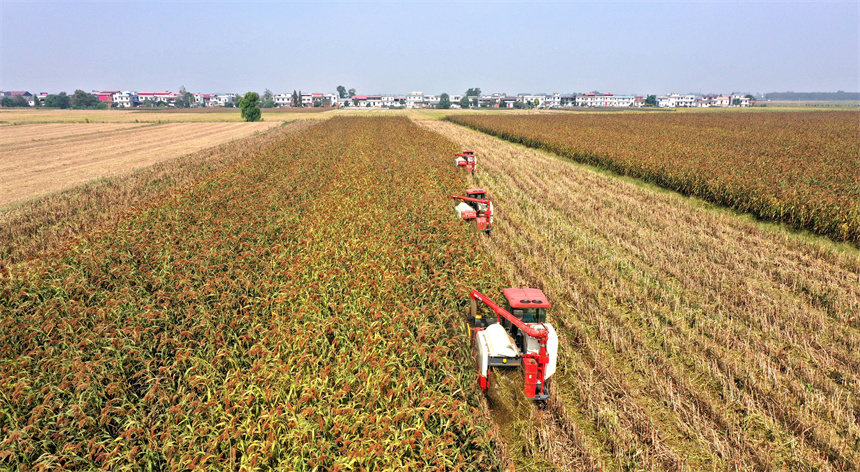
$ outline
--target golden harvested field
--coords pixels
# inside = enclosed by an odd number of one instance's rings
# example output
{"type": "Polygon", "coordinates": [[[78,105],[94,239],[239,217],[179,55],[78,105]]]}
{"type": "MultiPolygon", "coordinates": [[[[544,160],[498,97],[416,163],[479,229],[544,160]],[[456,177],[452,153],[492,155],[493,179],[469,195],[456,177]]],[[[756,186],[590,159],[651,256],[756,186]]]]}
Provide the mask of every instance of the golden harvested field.
{"type": "Polygon", "coordinates": [[[518,470],[547,470],[544,460],[563,470],[759,470],[778,471],[817,470],[856,471],[860,462],[860,256],[855,248],[818,238],[805,239],[759,225],[690,198],[641,185],[446,122],[426,121],[423,125],[478,153],[478,172],[470,184],[488,189],[496,207],[495,230],[482,244],[513,285],[543,288],[553,304],[550,319],[560,334],[559,369],[553,382],[553,398],[544,410],[527,407],[524,414],[493,407],[518,470]]]}
{"type": "Polygon", "coordinates": [[[74,125],[63,123],[47,123],[45,124],[34,124],[7,126],[0,127],[0,146],[4,147],[5,153],[5,146],[31,144],[36,141],[86,135],[94,135],[106,132],[120,130],[127,130],[138,127],[148,126],[148,124],[124,123],[96,123],[84,125],[74,125]]]}
{"type": "MultiPolygon", "coordinates": [[[[5,131],[10,124],[55,123],[152,123],[175,122],[243,122],[239,108],[233,109],[220,109],[210,112],[202,112],[190,110],[64,110],[52,109],[48,110],[26,109],[0,109],[0,130],[5,131]]],[[[311,119],[324,119],[331,113],[325,112],[309,112],[262,109],[262,118],[264,122],[278,122],[311,119]]]]}
{"type": "Polygon", "coordinates": [[[131,127],[122,125],[86,124],[65,124],[7,126],[1,127],[3,159],[0,163],[0,173],[3,177],[3,184],[0,188],[0,208],[72,187],[94,179],[120,174],[150,165],[278,126],[281,122],[260,122],[256,123],[176,123],[131,127]]]}

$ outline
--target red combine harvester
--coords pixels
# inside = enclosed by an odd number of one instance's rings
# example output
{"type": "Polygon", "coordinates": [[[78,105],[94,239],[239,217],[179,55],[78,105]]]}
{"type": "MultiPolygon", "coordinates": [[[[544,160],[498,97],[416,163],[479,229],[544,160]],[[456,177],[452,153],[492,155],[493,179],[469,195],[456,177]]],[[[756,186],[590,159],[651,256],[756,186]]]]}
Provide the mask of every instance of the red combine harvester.
{"type": "Polygon", "coordinates": [[[489,236],[492,228],[493,216],[493,207],[492,203],[486,196],[486,190],[479,188],[474,189],[468,189],[466,192],[467,196],[451,195],[451,198],[455,200],[454,209],[463,220],[472,220],[477,230],[486,232],[489,236]],[[455,202],[461,200],[458,204],[455,202]]]}
{"type": "Polygon", "coordinates": [[[465,150],[459,153],[455,153],[455,165],[459,167],[464,166],[468,172],[474,173],[476,168],[476,156],[474,151],[470,150],[465,150]]]}
{"type": "Polygon", "coordinates": [[[485,393],[489,387],[490,367],[522,367],[524,378],[524,390],[526,397],[536,401],[544,401],[550,397],[549,381],[556,369],[558,345],[558,338],[553,326],[545,322],[549,303],[541,290],[525,288],[521,289],[508,288],[502,291],[507,303],[504,309],[476,290],[470,292],[470,306],[469,323],[472,330],[472,344],[478,370],[480,386],[485,393]],[[478,302],[485,304],[495,312],[496,318],[487,318],[478,313],[478,302]]]}

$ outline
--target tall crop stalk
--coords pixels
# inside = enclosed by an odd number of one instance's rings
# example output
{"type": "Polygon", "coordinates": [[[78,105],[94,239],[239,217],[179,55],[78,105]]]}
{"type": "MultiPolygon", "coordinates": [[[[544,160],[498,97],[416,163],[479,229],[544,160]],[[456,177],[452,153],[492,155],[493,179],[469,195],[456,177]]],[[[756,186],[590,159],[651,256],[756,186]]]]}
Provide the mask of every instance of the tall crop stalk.
{"type": "Polygon", "coordinates": [[[228,469],[233,470],[498,470],[502,468],[490,422],[482,413],[460,315],[464,295],[478,279],[491,291],[502,285],[481,252],[462,251],[453,243],[473,236],[451,216],[446,197],[464,185],[440,158],[456,150],[450,142],[401,118],[335,118],[303,132],[272,141],[244,162],[126,213],[112,225],[102,225],[68,246],[19,266],[0,285],[0,467],[18,470],[98,468],[112,470],[228,469]]]}

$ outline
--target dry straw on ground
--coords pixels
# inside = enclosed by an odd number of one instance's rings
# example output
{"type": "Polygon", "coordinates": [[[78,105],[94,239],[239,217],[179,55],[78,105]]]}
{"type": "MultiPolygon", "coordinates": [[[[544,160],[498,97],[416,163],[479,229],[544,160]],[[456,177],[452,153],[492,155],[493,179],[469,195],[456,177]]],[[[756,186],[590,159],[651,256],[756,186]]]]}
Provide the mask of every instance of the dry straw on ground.
{"type": "Polygon", "coordinates": [[[3,158],[0,162],[0,173],[3,177],[3,185],[0,189],[0,208],[76,186],[94,179],[117,175],[250,135],[279,125],[281,123],[265,122],[261,123],[176,123],[128,128],[124,125],[97,124],[35,125],[23,125],[4,128],[2,141],[15,140],[11,143],[3,142],[3,158]]]}
{"type": "MultiPolygon", "coordinates": [[[[514,284],[544,288],[554,305],[551,320],[561,332],[560,361],[554,391],[556,398],[546,410],[532,410],[532,428],[519,428],[518,446],[567,470],[856,470],[860,460],[860,258],[853,248],[838,250],[828,242],[804,240],[783,232],[765,229],[726,211],[717,211],[678,195],[641,186],[446,122],[428,121],[422,124],[479,153],[479,169],[472,184],[488,188],[498,210],[493,236],[484,245],[514,284]]],[[[519,468],[528,469],[530,460],[520,458],[519,468]]]]}

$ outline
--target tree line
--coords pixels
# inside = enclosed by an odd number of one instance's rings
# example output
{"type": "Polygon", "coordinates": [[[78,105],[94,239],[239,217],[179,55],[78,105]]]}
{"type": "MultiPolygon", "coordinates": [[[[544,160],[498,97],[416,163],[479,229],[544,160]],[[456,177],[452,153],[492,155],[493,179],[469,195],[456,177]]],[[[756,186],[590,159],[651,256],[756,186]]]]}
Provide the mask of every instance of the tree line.
{"type": "MultiPolygon", "coordinates": [[[[34,107],[45,107],[65,109],[107,109],[107,104],[100,102],[97,96],[78,89],[70,96],[63,92],[47,95],[43,103],[38,97],[34,97],[34,107]]],[[[13,97],[4,97],[0,102],[3,107],[29,107],[30,105],[27,99],[22,96],[17,96],[13,97]]]]}

